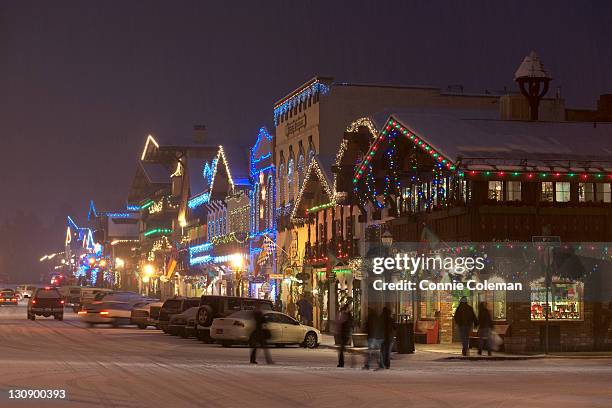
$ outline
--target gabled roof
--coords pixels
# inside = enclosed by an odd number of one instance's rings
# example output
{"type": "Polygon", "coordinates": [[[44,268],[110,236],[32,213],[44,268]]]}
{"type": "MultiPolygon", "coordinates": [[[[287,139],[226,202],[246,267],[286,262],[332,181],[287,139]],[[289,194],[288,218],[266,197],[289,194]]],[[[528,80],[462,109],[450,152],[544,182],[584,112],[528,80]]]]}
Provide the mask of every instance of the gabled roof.
{"type": "Polygon", "coordinates": [[[253,176],[260,170],[272,164],[273,160],[273,137],[264,126],[259,129],[257,138],[255,143],[250,150],[250,175],[253,176]]]}
{"type": "MultiPolygon", "coordinates": [[[[331,186],[332,185],[328,176],[324,170],[325,168],[319,155],[315,155],[312,159],[305,173],[304,181],[296,199],[291,216],[292,222],[298,222],[306,216],[308,209],[314,206],[331,203],[334,198],[334,192],[331,186]]],[[[328,167],[331,168],[331,163],[328,167]]]]}

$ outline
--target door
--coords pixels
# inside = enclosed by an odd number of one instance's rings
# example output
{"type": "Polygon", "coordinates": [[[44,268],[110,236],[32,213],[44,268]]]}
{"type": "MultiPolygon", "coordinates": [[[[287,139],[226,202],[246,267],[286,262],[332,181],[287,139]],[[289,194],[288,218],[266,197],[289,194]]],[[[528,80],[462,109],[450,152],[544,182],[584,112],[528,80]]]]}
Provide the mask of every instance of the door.
{"type": "Polygon", "coordinates": [[[283,324],[279,320],[279,314],[275,313],[269,313],[264,315],[266,320],[265,329],[270,330],[270,337],[267,341],[270,343],[282,343],[282,328],[283,324]]]}
{"type": "Polygon", "coordinates": [[[282,327],[282,343],[301,343],[304,339],[303,328],[297,321],[290,317],[286,315],[282,314],[276,314],[280,326],[282,327]]]}

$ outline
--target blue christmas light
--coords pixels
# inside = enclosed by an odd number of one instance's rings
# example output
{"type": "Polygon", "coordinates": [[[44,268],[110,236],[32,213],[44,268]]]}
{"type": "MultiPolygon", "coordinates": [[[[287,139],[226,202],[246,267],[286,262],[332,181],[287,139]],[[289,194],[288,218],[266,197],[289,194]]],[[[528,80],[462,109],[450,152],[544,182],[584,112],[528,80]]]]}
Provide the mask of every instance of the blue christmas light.
{"type": "Polygon", "coordinates": [[[191,210],[198,207],[209,202],[210,197],[210,193],[208,192],[204,192],[192,198],[188,201],[188,206],[191,210]]]}
{"type": "Polygon", "coordinates": [[[297,106],[301,102],[308,100],[308,98],[317,94],[326,95],[329,91],[330,87],[316,80],[315,82],[301,90],[301,91],[290,97],[285,100],[274,108],[274,119],[275,125],[278,125],[278,118],[285,113],[297,106]]]}
{"type": "Polygon", "coordinates": [[[189,252],[191,257],[195,254],[203,252],[211,249],[213,245],[212,243],[208,242],[206,243],[189,247],[189,252]]]}

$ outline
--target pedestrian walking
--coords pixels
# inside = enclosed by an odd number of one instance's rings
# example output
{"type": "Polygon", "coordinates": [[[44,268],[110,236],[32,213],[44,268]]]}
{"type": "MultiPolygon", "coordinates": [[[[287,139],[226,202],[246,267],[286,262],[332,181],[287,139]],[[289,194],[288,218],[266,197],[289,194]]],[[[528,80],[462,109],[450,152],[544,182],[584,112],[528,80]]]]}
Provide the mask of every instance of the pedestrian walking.
{"type": "Polygon", "coordinates": [[[458,327],[462,343],[462,355],[467,356],[469,353],[469,337],[474,325],[478,325],[478,320],[474,312],[473,308],[469,305],[465,296],[462,296],[459,305],[457,308],[454,315],[454,320],[458,327]]]}
{"type": "Polygon", "coordinates": [[[485,337],[487,340],[487,347],[488,355],[491,356],[493,347],[493,336],[492,334],[493,322],[491,314],[487,306],[486,302],[480,302],[478,308],[478,334],[479,338],[478,355],[482,355],[482,353],[485,337]]]}
{"type": "Polygon", "coordinates": [[[258,306],[253,312],[253,316],[255,323],[255,328],[251,337],[251,343],[250,364],[257,364],[256,358],[257,354],[257,350],[258,346],[263,350],[267,365],[268,364],[273,364],[270,353],[268,349],[266,344],[267,340],[270,336],[270,332],[264,327],[266,320],[264,315],[258,306]]]}
{"type": "Polygon", "coordinates": [[[373,355],[376,355],[379,368],[384,368],[380,351],[382,340],[382,332],[379,315],[371,308],[368,311],[368,315],[365,328],[368,338],[368,349],[363,368],[369,370],[373,355]]]}
{"type": "Polygon", "coordinates": [[[388,307],[384,307],[381,316],[381,323],[383,334],[383,339],[381,349],[381,359],[383,364],[386,369],[390,369],[390,355],[393,344],[394,338],[394,334],[395,324],[392,317],[390,309],[388,307]]]}
{"type": "Polygon", "coordinates": [[[299,309],[300,318],[300,322],[305,325],[312,325],[313,308],[312,304],[309,300],[305,293],[298,302],[297,305],[299,309]]]}
{"type": "Polygon", "coordinates": [[[344,367],[345,360],[344,355],[346,348],[350,341],[351,332],[353,324],[353,318],[348,306],[349,305],[344,305],[341,309],[338,317],[337,326],[337,330],[340,340],[340,346],[338,356],[338,363],[337,367],[344,367]]]}

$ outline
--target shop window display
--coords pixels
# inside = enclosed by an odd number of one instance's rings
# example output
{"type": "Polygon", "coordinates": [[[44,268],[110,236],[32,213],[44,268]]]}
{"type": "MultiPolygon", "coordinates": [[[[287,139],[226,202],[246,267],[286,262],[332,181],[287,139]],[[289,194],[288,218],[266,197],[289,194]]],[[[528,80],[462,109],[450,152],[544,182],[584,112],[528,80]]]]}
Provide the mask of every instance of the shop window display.
{"type": "Polygon", "coordinates": [[[546,316],[545,310],[548,310],[548,318],[555,320],[578,320],[582,319],[582,315],[581,310],[583,294],[583,284],[579,282],[561,281],[553,281],[549,293],[549,300],[550,306],[546,308],[546,288],[543,280],[531,283],[531,320],[545,320],[546,316]]]}

